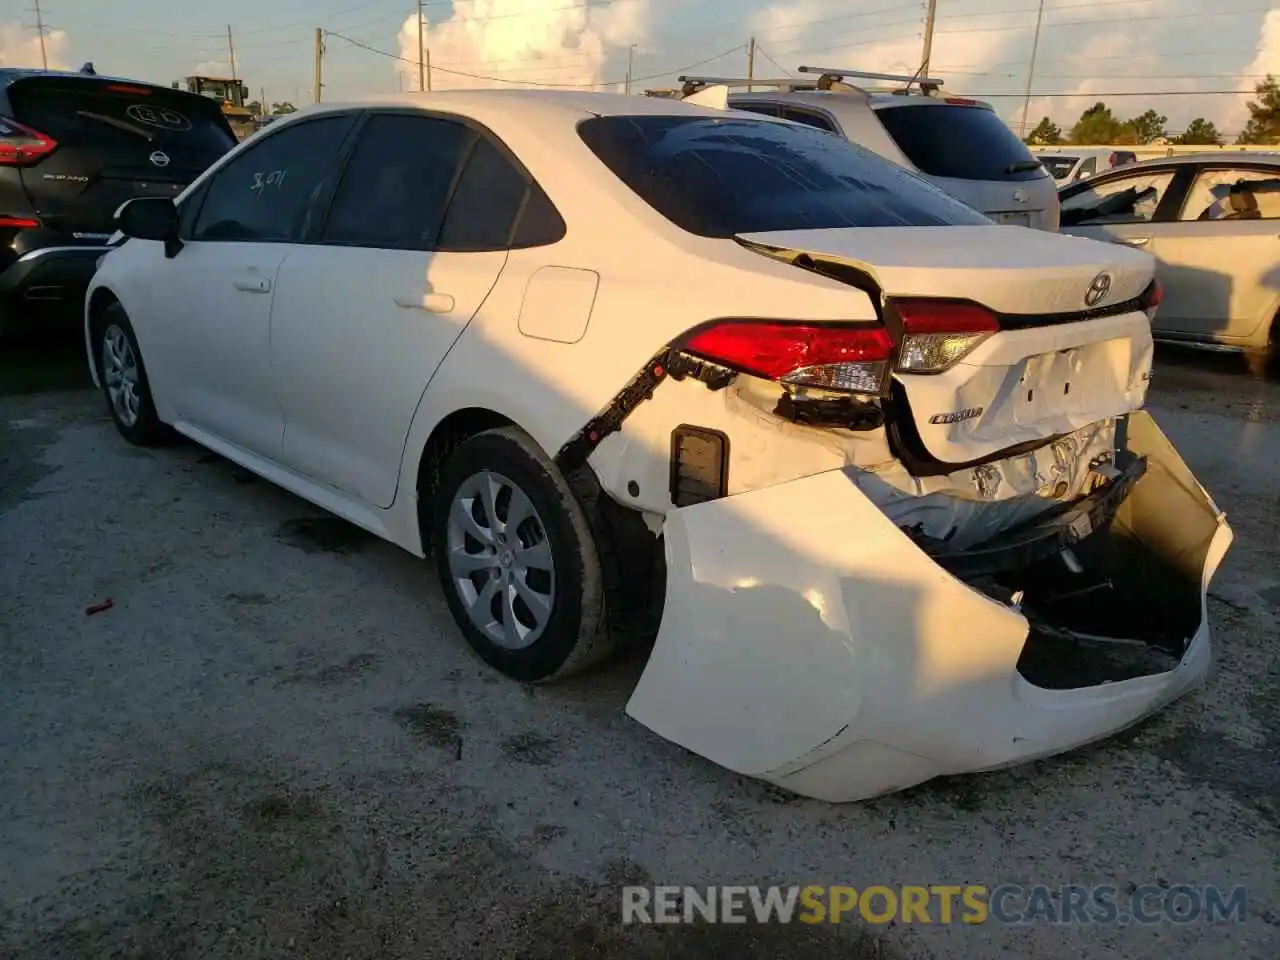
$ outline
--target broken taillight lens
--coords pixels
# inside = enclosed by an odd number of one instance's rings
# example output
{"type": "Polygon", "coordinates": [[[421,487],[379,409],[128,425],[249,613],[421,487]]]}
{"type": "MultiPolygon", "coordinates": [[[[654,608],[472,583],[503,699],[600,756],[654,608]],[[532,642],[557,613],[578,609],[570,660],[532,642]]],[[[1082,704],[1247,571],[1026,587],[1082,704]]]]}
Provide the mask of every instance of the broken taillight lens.
{"type": "Polygon", "coordinates": [[[867,395],[882,395],[886,389],[893,343],[887,330],[879,324],[780,322],[747,320],[730,320],[714,323],[695,332],[682,347],[686,352],[736,371],[794,386],[867,395]]]}
{"type": "Polygon", "coordinates": [[[923,298],[895,300],[893,304],[902,323],[903,337],[897,360],[897,370],[904,373],[931,374],[944,372],[972,351],[1000,328],[996,316],[984,307],[968,301],[923,298]]]}
{"type": "Polygon", "coordinates": [[[54,139],[27,126],[7,118],[0,118],[0,166],[27,166],[37,163],[55,150],[58,145],[54,139]]]}

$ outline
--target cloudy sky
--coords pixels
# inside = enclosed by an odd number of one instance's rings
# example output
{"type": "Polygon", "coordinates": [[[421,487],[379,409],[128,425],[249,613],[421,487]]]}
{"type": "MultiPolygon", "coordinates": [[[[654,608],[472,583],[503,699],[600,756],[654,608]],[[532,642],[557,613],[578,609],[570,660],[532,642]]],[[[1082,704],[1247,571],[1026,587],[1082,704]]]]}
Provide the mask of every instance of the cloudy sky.
{"type": "MultiPolygon", "coordinates": [[[[425,0],[426,39],[434,88],[521,83],[608,89],[620,87],[631,61],[637,89],[671,83],[680,69],[739,75],[746,70],[748,37],[758,38],[757,76],[780,75],[802,63],[911,73],[920,65],[925,0],[588,0],[425,0]]],[[[315,27],[330,31],[324,59],[325,99],[418,86],[415,3],[398,0],[223,0],[216,14],[164,0],[42,0],[46,24],[45,53],[51,65],[76,67],[90,59],[100,71],[165,82],[190,73],[229,70],[225,19],[230,21],[238,75],[269,101],[311,102],[315,27]]],[[[1280,74],[1280,0],[1046,0],[1029,119],[1047,115],[1068,127],[1093,100],[1104,99],[1123,117],[1154,107],[1168,116],[1172,132],[1197,115],[1208,117],[1229,133],[1241,129],[1248,92],[1267,71],[1280,74]]],[[[939,0],[931,72],[946,79],[949,91],[987,96],[1013,125],[1020,122],[1038,0],[939,0]]],[[[0,22],[0,64],[39,65],[42,56],[32,13],[0,22]]]]}

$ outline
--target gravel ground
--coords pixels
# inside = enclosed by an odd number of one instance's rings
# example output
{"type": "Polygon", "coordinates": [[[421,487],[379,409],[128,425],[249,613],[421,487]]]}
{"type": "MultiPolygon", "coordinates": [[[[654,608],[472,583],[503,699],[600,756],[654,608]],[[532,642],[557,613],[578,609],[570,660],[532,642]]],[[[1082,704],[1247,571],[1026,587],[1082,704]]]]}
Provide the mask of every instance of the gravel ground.
{"type": "Polygon", "coordinates": [[[1280,592],[1280,384],[1248,380],[1230,359],[1161,354],[1151,403],[1160,422],[1231,517],[1237,538],[1210,600],[1218,662],[1207,686],[1136,730],[1085,751],[997,774],[949,779],[866,804],[835,806],[797,799],[726,772],[655,737],[623,715],[623,703],[643,664],[633,659],[565,686],[531,689],[498,678],[470,656],[456,637],[430,567],[189,445],[157,453],[131,449],[116,436],[96,396],[81,388],[77,366],[17,359],[0,366],[0,741],[0,958],[768,957],[859,958],[976,957],[1275,958],[1280,947],[1280,664],[1275,645],[1280,592]],[[1212,884],[1249,887],[1248,921],[1214,926],[912,925],[621,927],[618,888],[626,882],[692,884],[808,883],[885,884],[1212,884]],[[85,608],[110,596],[115,606],[92,617],[85,608]]]}

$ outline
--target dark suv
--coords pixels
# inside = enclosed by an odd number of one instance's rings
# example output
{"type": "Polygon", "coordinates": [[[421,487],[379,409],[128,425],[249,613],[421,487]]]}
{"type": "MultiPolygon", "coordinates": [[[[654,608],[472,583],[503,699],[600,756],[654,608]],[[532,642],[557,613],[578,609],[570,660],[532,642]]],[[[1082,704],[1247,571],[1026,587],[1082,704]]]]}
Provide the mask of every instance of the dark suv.
{"type": "Polygon", "coordinates": [[[20,316],[22,305],[40,301],[63,301],[76,306],[114,230],[114,213],[127,199],[143,196],[174,196],[237,143],[217,100],[145,83],[99,76],[88,66],[79,73],[0,68],[0,333],[20,316]]]}

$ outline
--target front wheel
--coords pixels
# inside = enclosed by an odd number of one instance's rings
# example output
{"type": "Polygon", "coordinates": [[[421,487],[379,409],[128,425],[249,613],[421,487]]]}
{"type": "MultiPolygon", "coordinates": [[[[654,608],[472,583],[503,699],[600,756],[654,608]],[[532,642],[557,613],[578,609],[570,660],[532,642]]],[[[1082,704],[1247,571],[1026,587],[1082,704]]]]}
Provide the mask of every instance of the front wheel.
{"type": "Polygon", "coordinates": [[[140,446],[158,446],[171,439],[170,430],[158,418],[135,334],[123,307],[117,303],[107,309],[98,327],[98,335],[95,341],[100,382],[110,415],[118,431],[128,442],[140,446]]]}
{"type": "Polygon", "coordinates": [[[518,428],[509,427],[484,432],[462,443],[446,463],[437,490],[431,519],[432,545],[438,573],[450,610],[470,645],[483,660],[506,675],[524,682],[547,681],[578,672],[604,659],[612,649],[605,627],[603,590],[599,559],[585,515],[562,475],[530,437],[518,428]]]}

